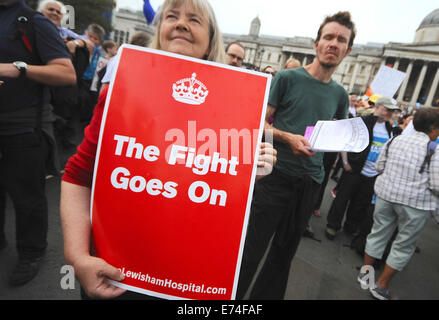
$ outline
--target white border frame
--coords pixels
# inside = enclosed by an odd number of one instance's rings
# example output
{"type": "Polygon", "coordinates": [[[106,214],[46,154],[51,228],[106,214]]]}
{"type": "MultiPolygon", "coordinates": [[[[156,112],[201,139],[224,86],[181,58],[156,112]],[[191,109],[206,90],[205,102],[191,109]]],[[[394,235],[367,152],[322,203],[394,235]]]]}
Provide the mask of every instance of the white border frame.
{"type": "MultiPolygon", "coordinates": [[[[126,49],[142,51],[175,58],[198,63],[222,68],[255,75],[267,78],[267,82],[260,124],[260,128],[258,138],[258,143],[255,151],[254,162],[248,196],[240,245],[236,270],[231,299],[235,301],[239,277],[248,224],[252,199],[256,176],[258,157],[260,150],[264,128],[265,118],[272,77],[271,75],[255,71],[234,67],[228,65],[210,61],[203,60],[159,50],[136,46],[124,43],[121,47],[116,58],[115,68],[110,83],[109,88],[102,118],[97,148],[96,159],[94,167],[93,178],[90,202],[90,224],[92,227],[93,207],[93,203],[95,188],[96,175],[98,168],[103,135],[115,80],[122,55],[126,49]]],[[[109,282],[113,285],[124,289],[160,298],[176,300],[190,300],[190,299],[167,295],[123,284],[122,283],[110,280],[109,282]]]]}

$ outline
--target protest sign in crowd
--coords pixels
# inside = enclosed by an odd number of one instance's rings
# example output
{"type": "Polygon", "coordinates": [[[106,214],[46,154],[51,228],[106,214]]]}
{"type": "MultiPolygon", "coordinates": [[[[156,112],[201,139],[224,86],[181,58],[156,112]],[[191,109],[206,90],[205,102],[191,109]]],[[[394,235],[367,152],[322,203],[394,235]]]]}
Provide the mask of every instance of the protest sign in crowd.
{"type": "Polygon", "coordinates": [[[335,70],[352,51],[357,31],[349,11],[330,13],[316,29],[314,61],[302,67],[297,60],[288,60],[281,71],[268,66],[262,70],[248,70],[243,67],[245,47],[237,41],[225,46],[214,11],[207,0],[164,0],[157,12],[144,0],[144,11],[147,22],[155,25],[154,37],[139,31],[122,47],[105,38],[107,31],[92,22],[81,36],[61,25],[67,8],[59,1],[40,1],[37,11],[30,9],[23,0],[0,0],[0,30],[9,36],[0,39],[0,251],[8,245],[4,230],[6,194],[10,196],[15,209],[18,261],[9,278],[9,286],[23,286],[37,276],[47,248],[48,212],[45,184],[47,176],[62,174],[60,206],[66,262],[73,267],[80,284],[83,299],[182,299],[219,300],[242,299],[263,300],[284,299],[292,261],[304,236],[314,237],[310,220],[311,216],[322,217],[320,208],[329,177],[337,178],[337,186],[331,192],[335,197],[327,214],[326,238],[332,242],[342,230],[352,238],[352,246],[365,260],[355,282],[378,300],[398,299],[391,286],[395,274],[403,271],[416,250],[416,244],[428,219],[439,216],[439,154],[435,152],[439,131],[439,109],[402,106],[393,99],[406,75],[383,65],[366,93],[349,93],[331,78],[335,70]],[[329,131],[324,147],[314,147],[324,123],[329,131]],[[59,161],[60,150],[68,151],[70,157],[66,163],[59,161]],[[380,262],[382,271],[376,280],[373,276],[380,262]]]}

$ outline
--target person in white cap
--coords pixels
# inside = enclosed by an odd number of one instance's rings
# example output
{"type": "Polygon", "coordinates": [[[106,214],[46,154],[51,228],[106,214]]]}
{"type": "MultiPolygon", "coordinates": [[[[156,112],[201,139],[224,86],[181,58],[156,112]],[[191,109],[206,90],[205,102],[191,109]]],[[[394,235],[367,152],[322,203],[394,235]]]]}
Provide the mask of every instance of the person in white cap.
{"type": "Polygon", "coordinates": [[[327,226],[325,234],[329,240],[334,240],[338,232],[342,227],[342,223],[347,207],[346,219],[343,226],[343,230],[350,235],[355,234],[369,207],[372,201],[374,184],[378,173],[375,167],[377,160],[383,146],[392,136],[392,126],[389,122],[394,112],[400,109],[391,98],[385,97],[381,97],[376,101],[374,114],[361,117],[369,130],[370,143],[367,148],[361,153],[342,153],[343,166],[344,171],[340,179],[337,195],[332,204],[327,217],[327,226]]]}

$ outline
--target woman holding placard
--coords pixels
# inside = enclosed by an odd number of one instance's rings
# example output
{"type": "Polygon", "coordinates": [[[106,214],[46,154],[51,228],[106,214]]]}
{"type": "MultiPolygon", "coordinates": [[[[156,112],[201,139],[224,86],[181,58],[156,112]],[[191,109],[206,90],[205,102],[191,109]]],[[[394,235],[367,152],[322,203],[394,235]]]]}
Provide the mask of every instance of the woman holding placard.
{"type": "MultiPolygon", "coordinates": [[[[110,265],[103,260],[92,255],[90,245],[91,236],[90,211],[91,187],[98,140],[107,91],[104,90],[95,109],[93,118],[89,126],[85,130],[85,137],[78,149],[78,153],[71,158],[67,164],[63,178],[61,196],[61,213],[64,236],[64,247],[66,261],[73,266],[77,277],[87,295],[91,297],[106,298],[116,298],[126,291],[107,283],[107,279],[122,281],[124,276],[120,270],[110,265]]],[[[223,40],[213,11],[207,0],[166,0],[161,7],[156,17],[158,22],[155,36],[152,43],[152,48],[210,61],[223,63],[225,55],[223,40]]],[[[257,167],[273,166],[276,156],[276,152],[271,145],[263,143],[257,167]]]]}

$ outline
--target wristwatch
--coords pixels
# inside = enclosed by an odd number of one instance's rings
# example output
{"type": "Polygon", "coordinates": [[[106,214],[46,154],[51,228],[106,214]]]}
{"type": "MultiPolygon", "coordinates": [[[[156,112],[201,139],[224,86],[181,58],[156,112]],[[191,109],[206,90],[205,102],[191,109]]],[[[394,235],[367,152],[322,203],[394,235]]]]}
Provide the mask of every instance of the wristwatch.
{"type": "Polygon", "coordinates": [[[24,78],[26,76],[28,65],[24,62],[20,61],[16,61],[12,63],[14,64],[13,65],[19,70],[20,74],[20,78],[24,78]]]}

